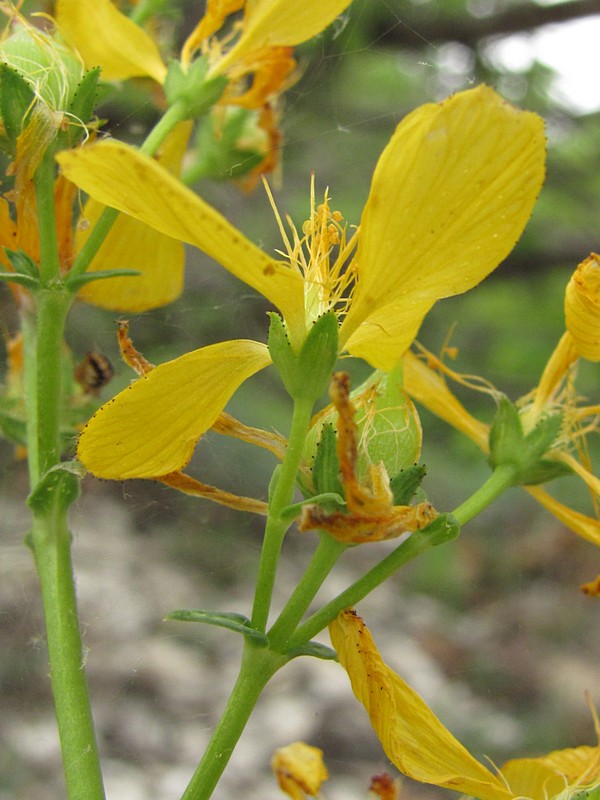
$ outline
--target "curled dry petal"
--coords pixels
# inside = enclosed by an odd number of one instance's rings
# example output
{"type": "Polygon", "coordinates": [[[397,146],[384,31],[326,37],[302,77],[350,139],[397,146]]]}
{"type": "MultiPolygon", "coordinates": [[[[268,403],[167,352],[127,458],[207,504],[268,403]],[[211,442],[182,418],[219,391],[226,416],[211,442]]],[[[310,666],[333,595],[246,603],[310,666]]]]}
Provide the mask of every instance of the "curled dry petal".
{"type": "MultiPolygon", "coordinates": [[[[330,635],[341,664],[348,672],[354,693],[367,710],[374,728],[389,758],[402,773],[416,780],[451,789],[481,800],[545,800],[572,797],[581,789],[597,786],[600,776],[600,745],[571,748],[553,752],[539,758],[517,759],[507,762],[495,775],[471,755],[449,732],[417,693],[384,663],[367,628],[353,610],[345,610],[330,626],[330,635]]],[[[593,711],[597,735],[599,731],[596,715],[593,711]]]]}
{"type": "Polygon", "coordinates": [[[388,757],[401,772],[416,780],[437,785],[487,800],[508,800],[513,796],[501,780],[475,759],[452,735],[437,718],[418,694],[384,663],[364,622],[354,611],[346,610],[329,627],[332,642],[341,664],[348,673],[354,693],[367,710],[373,726],[388,757]]]}

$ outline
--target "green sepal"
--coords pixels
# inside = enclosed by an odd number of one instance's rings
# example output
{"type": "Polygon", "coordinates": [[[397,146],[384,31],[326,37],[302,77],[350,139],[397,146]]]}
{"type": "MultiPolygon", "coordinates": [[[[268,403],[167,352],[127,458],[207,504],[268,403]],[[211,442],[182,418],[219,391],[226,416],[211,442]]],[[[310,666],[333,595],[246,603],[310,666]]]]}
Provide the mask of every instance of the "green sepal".
{"type": "Polygon", "coordinates": [[[316,400],[327,390],[338,355],[338,321],[334,312],[328,312],[315,321],[301,347],[299,353],[295,353],[289,340],[284,322],[278,314],[269,312],[270,322],[268,345],[271,357],[290,396],[295,399],[316,400]]]}
{"type": "Polygon", "coordinates": [[[73,98],[68,109],[69,123],[65,130],[60,133],[58,139],[58,149],[73,147],[85,137],[87,130],[86,125],[91,120],[98,98],[98,85],[101,73],[101,67],[96,67],[87,71],[83,76],[74,93],[73,98]]]}
{"type": "Polygon", "coordinates": [[[85,273],[71,278],[67,277],[64,282],[65,286],[74,292],[78,291],[82,286],[97,280],[100,280],[119,277],[138,276],[142,273],[136,270],[125,269],[119,270],[96,271],[85,273]]]}
{"type": "Polygon", "coordinates": [[[442,513],[437,517],[428,525],[412,536],[424,535],[431,539],[433,546],[437,546],[453,540],[459,536],[461,528],[459,521],[450,513],[442,513]]]}
{"type": "Polygon", "coordinates": [[[223,94],[229,81],[225,76],[218,76],[207,79],[208,63],[205,58],[199,58],[190,64],[186,71],[179,60],[173,60],[169,62],[168,69],[163,88],[170,107],[176,103],[183,104],[186,110],[186,118],[195,119],[202,117],[216,104],[223,94]]]}
{"type": "Polygon", "coordinates": [[[248,109],[231,107],[225,111],[224,120],[220,114],[217,121],[211,114],[206,116],[198,128],[190,161],[186,165],[183,177],[184,183],[191,184],[203,178],[219,181],[242,178],[258,166],[265,159],[265,151],[260,149],[259,135],[266,136],[258,127],[256,112],[248,109]]]}
{"type": "Polygon", "coordinates": [[[542,457],[550,450],[560,431],[563,418],[558,414],[543,417],[529,433],[525,435],[518,410],[504,395],[500,400],[497,412],[490,430],[490,466],[494,469],[504,466],[514,467],[515,474],[513,485],[532,485],[548,481],[572,472],[567,466],[542,457]]]}
{"type": "Polygon", "coordinates": [[[225,628],[241,634],[250,639],[256,644],[267,647],[269,642],[268,638],[265,633],[257,630],[251,626],[251,622],[245,615],[234,612],[220,612],[192,609],[185,609],[183,610],[176,610],[168,614],[164,619],[168,621],[176,621],[193,622],[212,625],[225,628]]]}
{"type": "Polygon", "coordinates": [[[316,494],[335,493],[343,497],[344,491],[340,476],[340,466],[337,451],[337,438],[334,426],[330,423],[326,423],[322,429],[320,438],[317,444],[312,471],[313,486],[316,494]]]}
{"type": "Polygon", "coordinates": [[[522,445],[524,435],[521,420],[517,408],[503,395],[499,402],[498,408],[491,426],[489,438],[490,450],[490,465],[494,468],[501,464],[512,463],[518,450],[522,445]]]}
{"type": "Polygon", "coordinates": [[[34,289],[39,287],[39,280],[27,275],[10,272],[0,272],[0,281],[18,284],[24,286],[29,289],[34,289]]]}
{"type": "Polygon", "coordinates": [[[408,505],[419,488],[427,472],[425,465],[414,465],[402,470],[390,480],[390,486],[393,496],[394,505],[408,505]]]}
{"type": "Polygon", "coordinates": [[[305,656],[309,656],[323,660],[328,660],[337,661],[338,659],[337,654],[335,650],[327,646],[315,641],[310,641],[308,642],[285,653],[285,654],[290,660],[297,657],[305,656]]]}
{"type": "Polygon", "coordinates": [[[80,480],[85,474],[85,470],[79,462],[69,461],[54,466],[44,474],[27,499],[27,505],[34,511],[41,514],[58,508],[64,510],[68,509],[78,497],[80,492],[80,480]]]}
{"type": "Polygon", "coordinates": [[[35,95],[30,85],[19,72],[5,63],[0,63],[0,119],[2,120],[8,141],[9,152],[14,155],[16,151],[16,140],[22,132],[24,119],[34,100],[35,95]]]}
{"type": "Polygon", "coordinates": [[[566,464],[548,459],[540,459],[536,464],[527,470],[522,481],[524,485],[535,485],[549,482],[555,479],[573,474],[573,470],[566,464]]]}
{"type": "Polygon", "coordinates": [[[565,790],[553,798],[553,800],[600,800],[600,784],[583,788],[575,787],[565,790]]]}

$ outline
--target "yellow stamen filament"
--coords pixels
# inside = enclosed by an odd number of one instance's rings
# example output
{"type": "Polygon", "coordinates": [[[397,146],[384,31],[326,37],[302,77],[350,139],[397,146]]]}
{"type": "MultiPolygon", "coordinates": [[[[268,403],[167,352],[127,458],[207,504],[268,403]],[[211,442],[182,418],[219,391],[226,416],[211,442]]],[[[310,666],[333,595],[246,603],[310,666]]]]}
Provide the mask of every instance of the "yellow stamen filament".
{"type": "Polygon", "coordinates": [[[317,319],[328,311],[334,311],[340,318],[346,314],[350,305],[357,272],[356,263],[353,258],[358,239],[358,229],[348,238],[346,224],[341,213],[331,209],[327,190],[322,204],[316,205],[314,175],[311,181],[311,216],[302,226],[301,235],[290,218],[285,218],[291,232],[289,236],[268,185],[265,186],[284,245],[284,250],[279,252],[289,263],[291,268],[304,278],[304,292],[305,320],[307,328],[317,319]]]}

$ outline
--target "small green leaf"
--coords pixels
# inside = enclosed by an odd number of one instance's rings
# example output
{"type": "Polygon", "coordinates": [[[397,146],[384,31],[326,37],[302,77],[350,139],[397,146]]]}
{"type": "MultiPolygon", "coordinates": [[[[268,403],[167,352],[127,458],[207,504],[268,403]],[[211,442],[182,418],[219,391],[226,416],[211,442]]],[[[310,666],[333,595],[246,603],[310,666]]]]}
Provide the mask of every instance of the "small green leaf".
{"type": "Polygon", "coordinates": [[[281,511],[280,516],[282,520],[290,522],[299,516],[303,506],[317,504],[329,511],[344,509],[346,505],[343,496],[337,493],[329,492],[308,497],[304,500],[298,503],[293,504],[286,507],[281,511]]]}
{"type": "Polygon", "coordinates": [[[433,545],[437,546],[453,540],[459,536],[461,527],[459,522],[451,513],[445,513],[438,515],[430,524],[413,535],[424,535],[433,540],[433,545]]]}
{"type": "Polygon", "coordinates": [[[169,620],[200,623],[212,625],[225,628],[241,634],[250,639],[257,644],[264,646],[268,646],[268,637],[262,632],[251,627],[251,621],[244,615],[234,612],[218,612],[194,609],[187,609],[173,611],[166,616],[164,620],[169,620]]]}
{"type": "Polygon", "coordinates": [[[78,498],[80,491],[80,480],[86,472],[80,463],[75,461],[61,463],[48,470],[35,487],[27,499],[27,505],[33,510],[39,513],[43,513],[58,508],[65,510],[78,498]]]}
{"type": "Polygon", "coordinates": [[[118,277],[139,276],[141,273],[137,270],[123,269],[121,270],[95,271],[86,273],[72,278],[67,277],[64,282],[66,287],[73,291],[78,291],[82,286],[94,281],[118,277]]]}
{"type": "Polygon", "coordinates": [[[309,656],[324,660],[332,660],[337,661],[337,653],[330,647],[314,641],[310,641],[285,653],[285,655],[291,659],[302,656],[309,656]]]}
{"type": "Polygon", "coordinates": [[[37,280],[39,277],[39,268],[35,261],[26,253],[22,250],[12,250],[8,248],[4,248],[4,251],[7,257],[16,273],[27,275],[37,280]]]}
{"type": "Polygon", "coordinates": [[[16,273],[12,273],[0,272],[0,281],[13,283],[24,286],[30,289],[36,289],[39,285],[39,280],[33,278],[27,275],[16,273]]]}

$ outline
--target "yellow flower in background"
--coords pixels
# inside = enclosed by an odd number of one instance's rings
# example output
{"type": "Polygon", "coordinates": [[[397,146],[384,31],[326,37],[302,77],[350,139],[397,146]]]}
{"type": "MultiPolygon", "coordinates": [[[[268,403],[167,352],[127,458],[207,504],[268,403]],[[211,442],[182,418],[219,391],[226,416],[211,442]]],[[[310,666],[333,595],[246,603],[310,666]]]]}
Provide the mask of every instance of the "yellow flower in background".
{"type": "MultiPolygon", "coordinates": [[[[507,762],[495,773],[479,762],[444,726],[418,694],[383,661],[364,622],[354,611],[346,610],[330,626],[331,639],[341,664],[348,673],[354,693],[365,709],[388,757],[400,772],[417,781],[435,785],[483,800],[550,800],[554,798],[564,800],[586,790],[596,789],[600,781],[600,745],[572,748],[553,752],[544,757],[516,759],[507,762]]],[[[596,732],[600,737],[600,728],[595,716],[596,732]]]]}
{"type": "MultiPolygon", "coordinates": [[[[221,75],[228,72],[251,54],[271,47],[292,47],[306,41],[319,33],[350,5],[350,0],[233,0],[208,0],[205,14],[184,44],[182,51],[182,62],[186,66],[197,51],[208,48],[210,39],[221,27],[229,15],[244,9],[244,16],[239,28],[240,35],[231,47],[217,42],[212,43],[210,75],[221,75]]],[[[105,80],[125,80],[132,77],[149,77],[160,83],[164,82],[167,70],[155,41],[141,28],[118,10],[110,0],[56,0],[55,16],[59,29],[69,43],[79,52],[87,67],[101,66],[105,80]]]]}
{"type": "MultiPolygon", "coordinates": [[[[128,268],[139,272],[138,276],[116,277],[94,281],[83,286],[76,295],[85,302],[111,310],[139,312],[170,303],[180,295],[183,285],[184,263],[184,249],[181,242],[165,235],[133,218],[120,215],[89,267],[89,272],[128,268]]],[[[2,248],[24,251],[34,262],[39,263],[39,239],[33,183],[30,181],[22,192],[17,193],[9,192],[6,197],[0,197],[0,261],[5,269],[11,270],[11,266],[2,248]]],[[[59,176],[55,185],[55,209],[59,258],[63,276],[67,275],[77,255],[85,243],[104,207],[90,198],[80,213],[78,224],[73,232],[73,215],[77,187],[63,176],[59,176]]],[[[178,174],[190,132],[189,123],[180,123],[166,140],[158,156],[158,163],[178,174]]],[[[9,284],[18,303],[24,302],[28,290],[14,284],[9,284]]]]}
{"type": "MultiPolygon", "coordinates": [[[[540,485],[525,486],[526,491],[566,526],[581,537],[600,547],[600,481],[593,472],[586,445],[586,434],[596,431],[600,404],[583,405],[575,393],[573,380],[578,360],[583,357],[593,361],[600,360],[600,258],[594,253],[578,266],[568,284],[565,297],[566,330],[548,360],[538,384],[527,396],[518,401],[519,414],[526,434],[546,415],[560,412],[563,416],[563,429],[556,443],[547,453],[546,458],[565,464],[585,483],[590,493],[596,516],[592,517],[577,511],[558,501],[540,485]]],[[[458,382],[465,382],[459,374],[451,370],[431,354],[419,359],[414,353],[408,352],[403,357],[404,388],[412,398],[474,441],[485,454],[489,453],[489,426],[472,416],[448,388],[443,374],[458,382]]]]}
{"type": "Polygon", "coordinates": [[[319,797],[322,783],[328,779],[328,772],[323,760],[323,751],[318,748],[308,745],[303,742],[296,742],[276,750],[271,761],[271,766],[281,789],[293,800],[304,800],[308,797],[319,797]]]}
{"type": "MultiPolygon", "coordinates": [[[[293,348],[300,348],[315,319],[327,311],[335,311],[340,322],[340,348],[380,369],[391,370],[413,340],[426,313],[437,300],[470,289],[486,277],[511,250],[527,222],[543,180],[545,145],[542,121],[537,115],[515,109],[484,85],[415,110],[400,123],[377,164],[359,229],[348,238],[340,213],[330,209],[328,198],[316,209],[313,196],[311,217],[298,234],[294,227],[290,238],[284,233],[286,261],[275,260],[251,242],[214,209],[152,160],[119,142],[107,141],[57,155],[64,174],[98,201],[126,213],[166,235],[197,246],[274,304],[283,315],[293,348]]],[[[92,473],[106,478],[151,477],[146,461],[150,448],[139,448],[140,439],[152,438],[151,412],[132,415],[122,401],[102,408],[81,435],[79,456],[92,473]],[[119,455],[110,456],[101,441],[107,437],[118,442],[119,455]]],[[[214,389],[201,380],[202,358],[198,357],[191,363],[177,358],[169,369],[171,383],[161,391],[167,394],[176,382],[200,387],[203,394],[214,389]]],[[[190,447],[173,445],[170,458],[162,459],[159,451],[151,460],[155,476],[180,469],[190,457],[190,447]]],[[[223,382],[233,390],[248,376],[225,374],[213,373],[217,395],[223,382]]],[[[155,421],[166,438],[180,436],[166,415],[155,421]]],[[[139,409],[144,405],[144,384],[140,381],[127,391],[139,409]]],[[[210,427],[216,417],[200,419],[194,411],[195,429],[210,427]]],[[[147,377],[159,385],[161,366],[147,377]]],[[[194,407],[195,397],[188,391],[188,405],[194,407]]],[[[172,403],[173,413],[189,415],[172,403]]]]}
{"type": "Polygon", "coordinates": [[[565,298],[565,308],[566,326],[577,352],[583,357],[591,361],[600,361],[600,256],[593,253],[578,266],[568,285],[565,298]]]}
{"type": "MultiPolygon", "coordinates": [[[[132,312],[136,313],[165,305],[177,299],[183,290],[185,254],[184,248],[181,242],[150,227],[130,216],[119,215],[92,261],[87,272],[125,268],[137,271],[140,275],[109,278],[91,282],[81,287],[78,296],[81,300],[109,310],[132,312]]],[[[192,128],[191,122],[183,122],[176,126],[166,139],[157,155],[157,162],[175,176],[179,175],[192,128]]],[[[90,197],[83,207],[75,233],[75,253],[79,252],[86,242],[105,206],[90,197]]]]}

